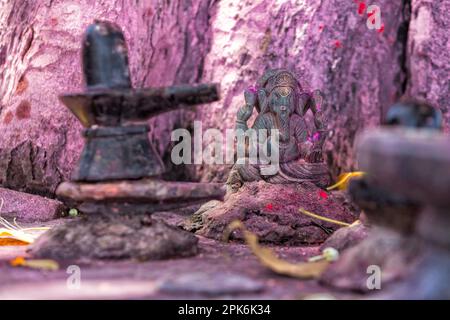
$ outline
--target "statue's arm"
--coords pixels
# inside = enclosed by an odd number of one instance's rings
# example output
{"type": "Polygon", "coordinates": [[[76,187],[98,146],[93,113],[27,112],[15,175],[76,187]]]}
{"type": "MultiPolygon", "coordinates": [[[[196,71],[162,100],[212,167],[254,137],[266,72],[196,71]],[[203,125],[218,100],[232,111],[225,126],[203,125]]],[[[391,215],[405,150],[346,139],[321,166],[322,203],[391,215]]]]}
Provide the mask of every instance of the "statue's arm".
{"type": "Polygon", "coordinates": [[[295,137],[298,143],[303,143],[307,141],[308,133],[308,131],[305,123],[303,119],[299,119],[296,126],[295,127],[295,132],[294,130],[295,137]]]}
{"type": "Polygon", "coordinates": [[[326,120],[321,110],[322,105],[324,100],[322,94],[318,89],[312,94],[306,93],[302,95],[300,106],[302,106],[301,111],[302,111],[301,115],[303,115],[310,109],[313,114],[314,120],[315,131],[313,131],[310,137],[311,139],[312,145],[311,149],[306,157],[306,161],[314,163],[323,161],[322,150],[324,142],[325,142],[327,125],[326,120]]]}
{"type": "Polygon", "coordinates": [[[257,101],[257,95],[255,91],[250,89],[249,89],[244,92],[245,100],[245,105],[240,108],[239,109],[237,113],[236,128],[238,130],[240,129],[244,131],[248,130],[248,125],[247,123],[252,114],[257,101]]]}
{"type": "Polygon", "coordinates": [[[316,129],[311,136],[313,145],[311,150],[306,159],[309,162],[314,163],[323,162],[323,146],[325,141],[326,135],[326,123],[323,119],[320,111],[318,111],[314,114],[315,116],[315,125],[316,129]]]}

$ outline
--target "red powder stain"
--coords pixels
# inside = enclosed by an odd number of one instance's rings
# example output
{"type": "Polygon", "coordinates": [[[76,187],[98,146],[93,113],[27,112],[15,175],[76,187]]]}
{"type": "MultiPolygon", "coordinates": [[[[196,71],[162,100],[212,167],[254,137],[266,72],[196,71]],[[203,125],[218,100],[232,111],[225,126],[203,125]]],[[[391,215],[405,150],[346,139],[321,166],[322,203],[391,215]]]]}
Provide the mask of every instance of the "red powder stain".
{"type": "Polygon", "coordinates": [[[53,27],[57,26],[58,24],[58,19],[56,18],[51,18],[49,21],[49,25],[53,27]]]}
{"type": "Polygon", "coordinates": [[[337,39],[334,43],[335,48],[341,48],[342,47],[342,43],[338,40],[337,39]]]}
{"type": "Polygon", "coordinates": [[[16,90],[16,94],[19,95],[23,93],[27,88],[28,86],[28,82],[24,75],[22,76],[17,86],[16,90]]]}
{"type": "Polygon", "coordinates": [[[14,116],[12,112],[10,111],[8,111],[5,116],[3,120],[4,125],[5,124],[9,124],[12,121],[14,116]]]}
{"type": "Polygon", "coordinates": [[[383,23],[381,26],[377,31],[379,33],[383,33],[385,29],[385,27],[383,23]]]}
{"type": "Polygon", "coordinates": [[[266,209],[271,211],[272,209],[273,211],[273,205],[274,204],[270,203],[266,205],[266,209]]]}
{"type": "Polygon", "coordinates": [[[368,12],[368,18],[371,18],[376,12],[375,8],[372,12],[368,12]]]}
{"type": "Polygon", "coordinates": [[[365,2],[360,2],[358,8],[358,13],[359,15],[363,15],[366,10],[366,6],[365,2]]]}
{"type": "Polygon", "coordinates": [[[31,107],[30,103],[26,100],[23,100],[19,105],[16,110],[16,117],[21,120],[24,119],[29,118],[31,113],[31,107]]]}
{"type": "Polygon", "coordinates": [[[144,16],[151,17],[153,15],[153,11],[151,7],[150,7],[145,10],[144,11],[144,16]]]}
{"type": "Polygon", "coordinates": [[[327,199],[328,197],[328,195],[325,191],[321,190],[319,192],[319,196],[324,199],[327,199]]]}
{"type": "Polygon", "coordinates": [[[324,26],[322,23],[319,27],[319,32],[322,32],[324,28],[324,26]]]}

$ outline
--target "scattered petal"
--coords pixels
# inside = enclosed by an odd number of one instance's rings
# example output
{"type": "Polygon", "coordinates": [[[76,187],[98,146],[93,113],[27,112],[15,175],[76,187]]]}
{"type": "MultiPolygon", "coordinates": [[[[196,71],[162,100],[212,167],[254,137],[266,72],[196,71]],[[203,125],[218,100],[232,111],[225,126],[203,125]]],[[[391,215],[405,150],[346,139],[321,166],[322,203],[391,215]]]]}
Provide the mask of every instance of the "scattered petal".
{"type": "Polygon", "coordinates": [[[339,258],[339,251],[336,249],[332,247],[328,247],[322,250],[322,254],[317,256],[314,256],[308,259],[309,262],[313,262],[317,261],[324,260],[331,262],[337,261],[339,258]]]}
{"type": "Polygon", "coordinates": [[[325,259],[326,260],[331,262],[336,261],[339,259],[339,251],[336,249],[332,247],[328,247],[323,250],[323,255],[325,259]]]}
{"type": "Polygon", "coordinates": [[[351,225],[351,224],[344,222],[321,216],[313,213],[302,208],[300,208],[299,211],[300,212],[304,214],[313,218],[314,218],[331,223],[332,223],[346,227],[352,226],[351,225]]]}
{"type": "Polygon", "coordinates": [[[358,218],[358,220],[356,220],[349,226],[352,227],[356,226],[360,224],[361,224],[361,222],[358,218]]]}
{"type": "Polygon", "coordinates": [[[10,261],[10,265],[14,267],[26,267],[35,269],[46,270],[54,271],[59,269],[59,265],[56,261],[48,259],[32,259],[28,260],[23,257],[20,257],[20,256],[10,261]]]}
{"type": "Polygon", "coordinates": [[[361,177],[366,173],[362,172],[349,172],[351,173],[346,173],[342,174],[338,177],[338,181],[333,185],[327,188],[326,190],[329,191],[338,188],[339,190],[343,190],[347,188],[348,186],[349,181],[353,178],[357,177],[361,177]]]}
{"type": "Polygon", "coordinates": [[[24,266],[30,268],[44,270],[55,271],[59,269],[59,265],[56,261],[47,259],[37,260],[25,260],[25,262],[24,266]]]}
{"type": "Polygon", "coordinates": [[[14,267],[21,266],[23,266],[25,262],[25,258],[20,256],[10,261],[10,265],[14,267]]]}
{"type": "MultiPolygon", "coordinates": [[[[33,243],[39,235],[29,231],[43,230],[47,230],[51,228],[46,227],[24,228],[20,227],[15,220],[11,223],[0,215],[0,246],[19,245],[25,245],[33,243]]],[[[3,199],[0,198],[0,213],[3,206],[3,199]]]]}
{"type": "Polygon", "coordinates": [[[25,246],[30,245],[28,244],[30,243],[19,240],[11,238],[0,238],[0,246],[25,246]]]}
{"type": "Polygon", "coordinates": [[[326,270],[330,263],[329,261],[325,260],[314,262],[309,262],[293,264],[280,259],[269,249],[260,246],[258,242],[258,237],[254,234],[246,230],[241,221],[236,220],[229,225],[225,231],[224,236],[225,241],[227,241],[231,232],[239,228],[243,233],[246,243],[250,248],[253,253],[259,260],[261,264],[276,273],[302,279],[306,279],[317,278],[326,270]]]}

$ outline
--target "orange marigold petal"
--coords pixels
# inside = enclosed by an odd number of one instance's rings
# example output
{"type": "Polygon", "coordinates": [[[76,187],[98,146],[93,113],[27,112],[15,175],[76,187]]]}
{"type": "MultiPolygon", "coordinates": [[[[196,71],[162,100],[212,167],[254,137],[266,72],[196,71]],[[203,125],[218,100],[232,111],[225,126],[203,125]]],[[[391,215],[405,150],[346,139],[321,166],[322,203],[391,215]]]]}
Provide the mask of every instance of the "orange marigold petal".
{"type": "Polygon", "coordinates": [[[25,246],[30,244],[28,243],[17,239],[7,238],[1,238],[0,241],[0,246],[25,246]]]}
{"type": "Polygon", "coordinates": [[[21,266],[25,264],[25,258],[20,256],[10,261],[11,266],[15,267],[17,266],[21,266]]]}

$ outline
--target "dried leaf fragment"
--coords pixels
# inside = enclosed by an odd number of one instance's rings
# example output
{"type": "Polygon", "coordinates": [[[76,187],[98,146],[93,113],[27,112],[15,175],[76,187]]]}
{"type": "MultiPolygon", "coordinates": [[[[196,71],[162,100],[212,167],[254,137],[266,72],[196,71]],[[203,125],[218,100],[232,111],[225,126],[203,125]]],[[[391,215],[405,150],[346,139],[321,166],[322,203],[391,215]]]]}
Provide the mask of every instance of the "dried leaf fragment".
{"type": "Polygon", "coordinates": [[[302,279],[318,278],[326,269],[331,262],[325,260],[314,262],[299,263],[295,264],[279,259],[270,249],[262,247],[259,245],[257,236],[251,232],[247,231],[241,221],[235,220],[225,229],[224,238],[227,242],[232,231],[239,229],[242,231],[246,242],[255,256],[258,258],[262,265],[276,273],[302,279]]]}

